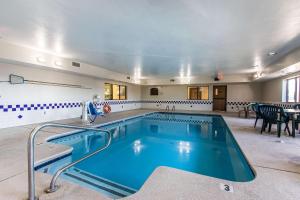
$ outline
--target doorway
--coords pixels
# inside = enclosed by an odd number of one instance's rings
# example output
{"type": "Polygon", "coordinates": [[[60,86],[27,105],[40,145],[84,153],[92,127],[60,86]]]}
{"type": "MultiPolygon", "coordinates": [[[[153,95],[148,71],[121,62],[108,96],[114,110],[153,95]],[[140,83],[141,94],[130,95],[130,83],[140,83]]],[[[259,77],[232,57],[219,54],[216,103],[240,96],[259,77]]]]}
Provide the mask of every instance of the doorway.
{"type": "Polygon", "coordinates": [[[225,85],[216,85],[218,86],[213,86],[213,111],[226,111],[227,95],[227,86],[225,85]]]}

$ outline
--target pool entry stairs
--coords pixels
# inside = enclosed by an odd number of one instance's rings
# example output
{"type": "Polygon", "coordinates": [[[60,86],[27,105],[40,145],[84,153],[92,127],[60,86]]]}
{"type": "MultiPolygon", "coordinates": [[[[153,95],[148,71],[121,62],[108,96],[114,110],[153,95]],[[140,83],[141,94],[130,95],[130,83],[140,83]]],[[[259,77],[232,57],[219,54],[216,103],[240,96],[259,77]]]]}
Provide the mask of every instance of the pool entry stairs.
{"type": "Polygon", "coordinates": [[[64,172],[63,176],[67,179],[72,179],[72,181],[76,182],[80,182],[80,183],[85,185],[90,188],[94,189],[114,199],[122,198],[133,194],[137,191],[136,190],[117,183],[111,181],[104,178],[100,177],[79,169],[77,168],[72,168],[65,172],[64,172]]]}

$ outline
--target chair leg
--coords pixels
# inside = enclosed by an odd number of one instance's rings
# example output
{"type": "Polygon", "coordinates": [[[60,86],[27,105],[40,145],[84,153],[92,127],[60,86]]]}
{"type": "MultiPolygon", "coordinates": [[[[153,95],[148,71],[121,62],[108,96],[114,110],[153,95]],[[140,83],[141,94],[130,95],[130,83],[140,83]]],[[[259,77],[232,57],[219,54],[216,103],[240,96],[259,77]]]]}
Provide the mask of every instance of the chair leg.
{"type": "Polygon", "coordinates": [[[288,121],[285,125],[286,125],[285,128],[285,130],[287,130],[290,137],[291,133],[288,125],[288,121]]]}
{"type": "Polygon", "coordinates": [[[264,119],[262,124],[261,131],[261,135],[264,130],[265,132],[266,125],[267,127],[267,123],[264,119]]]}
{"type": "Polygon", "coordinates": [[[266,120],[263,130],[265,132],[268,125],[268,122],[266,120]]]}
{"type": "Polygon", "coordinates": [[[261,134],[262,134],[265,124],[265,120],[264,119],[262,125],[261,130],[261,134]]]}
{"type": "Polygon", "coordinates": [[[281,122],[277,123],[277,134],[279,138],[281,135],[281,123],[279,123],[281,122]]]}
{"type": "Polygon", "coordinates": [[[254,123],[254,127],[255,129],[257,124],[258,118],[259,117],[256,117],[255,124],[254,123]]]}

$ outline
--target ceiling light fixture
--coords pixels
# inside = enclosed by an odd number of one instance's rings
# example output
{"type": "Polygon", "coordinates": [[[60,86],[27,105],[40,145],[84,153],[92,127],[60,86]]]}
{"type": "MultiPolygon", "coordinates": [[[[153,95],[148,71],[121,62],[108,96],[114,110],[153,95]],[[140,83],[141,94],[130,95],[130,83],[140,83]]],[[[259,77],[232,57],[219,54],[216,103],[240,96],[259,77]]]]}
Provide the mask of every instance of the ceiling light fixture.
{"type": "Polygon", "coordinates": [[[55,65],[60,66],[62,66],[62,62],[60,61],[55,61],[55,65]]]}
{"type": "Polygon", "coordinates": [[[41,57],[37,57],[37,61],[41,63],[45,63],[46,62],[45,58],[41,57]]]}
{"type": "Polygon", "coordinates": [[[261,72],[258,72],[254,74],[254,78],[258,79],[259,78],[263,77],[265,75],[261,72]]]}
{"type": "Polygon", "coordinates": [[[268,53],[269,56],[273,56],[277,54],[277,52],[272,51],[268,53]]]}

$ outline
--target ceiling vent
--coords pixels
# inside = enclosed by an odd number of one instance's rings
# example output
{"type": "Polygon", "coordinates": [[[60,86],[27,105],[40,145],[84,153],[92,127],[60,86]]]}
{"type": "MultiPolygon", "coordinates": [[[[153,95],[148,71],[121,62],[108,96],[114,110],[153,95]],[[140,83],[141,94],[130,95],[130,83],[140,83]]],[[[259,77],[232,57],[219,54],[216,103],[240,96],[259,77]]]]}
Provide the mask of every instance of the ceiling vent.
{"type": "Polygon", "coordinates": [[[76,67],[80,67],[80,63],[76,62],[72,62],[72,66],[76,67]]]}

